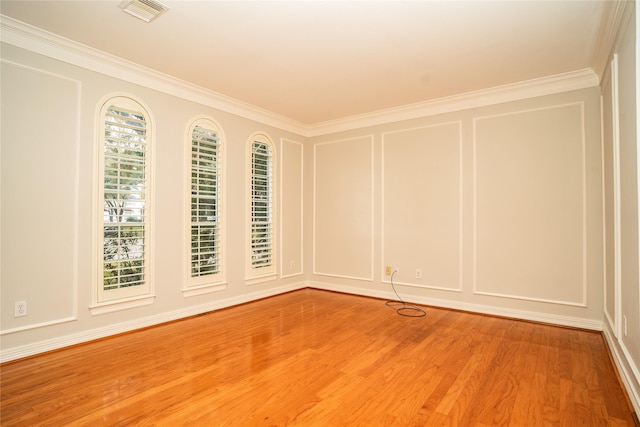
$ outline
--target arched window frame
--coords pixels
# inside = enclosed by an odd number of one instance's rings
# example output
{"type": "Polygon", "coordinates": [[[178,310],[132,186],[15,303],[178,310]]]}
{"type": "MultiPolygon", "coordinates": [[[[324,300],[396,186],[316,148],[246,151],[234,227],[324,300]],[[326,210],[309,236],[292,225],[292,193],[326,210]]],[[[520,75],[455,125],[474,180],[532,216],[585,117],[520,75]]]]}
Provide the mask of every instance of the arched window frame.
{"type": "MultiPolygon", "coordinates": [[[[214,120],[207,116],[197,116],[188,123],[185,140],[185,240],[185,277],[183,289],[184,296],[191,296],[226,289],[226,228],[225,215],[226,209],[225,196],[225,138],[220,126],[214,120]],[[202,248],[200,231],[213,225],[213,230],[215,245],[213,253],[209,253],[213,262],[210,266],[193,264],[193,256],[202,258],[207,255],[207,250],[202,248]],[[201,160],[209,154],[204,152],[201,142],[196,145],[194,132],[198,129],[202,131],[199,135],[216,139],[215,147],[204,148],[208,151],[212,149],[216,151],[214,160],[215,166],[209,163],[204,165],[201,160]],[[211,196],[215,197],[213,217],[212,221],[207,221],[207,214],[204,218],[198,216],[194,209],[198,210],[200,204],[203,200],[211,202],[211,196]],[[205,188],[205,194],[201,193],[202,187],[194,188],[194,174],[200,175],[205,174],[205,179],[211,178],[210,174],[215,174],[215,189],[205,188]],[[195,159],[199,159],[198,163],[194,163],[195,159]],[[211,189],[215,194],[211,195],[211,189]]],[[[206,145],[212,145],[210,140],[206,145]]]]}
{"type": "Polygon", "coordinates": [[[266,133],[256,132],[250,136],[247,146],[247,200],[246,277],[247,285],[275,279],[277,275],[278,256],[278,204],[277,183],[278,171],[276,147],[272,140],[266,133]],[[254,145],[267,149],[269,154],[268,182],[269,192],[268,204],[269,210],[267,214],[268,224],[266,231],[261,225],[256,215],[264,217],[264,212],[260,212],[256,204],[264,202],[264,200],[257,200],[254,185],[254,166],[256,158],[254,156],[254,145]],[[269,241],[267,247],[264,241],[259,242],[255,233],[266,234],[269,241]],[[264,249],[268,249],[269,253],[265,254],[264,249]],[[261,231],[255,228],[262,227],[261,231]],[[265,261],[267,256],[269,261],[265,261]],[[258,254],[259,250],[263,253],[258,254]]]}
{"type": "MultiPolygon", "coordinates": [[[[100,101],[96,110],[94,165],[94,218],[92,254],[93,263],[92,274],[93,278],[91,314],[99,314],[143,305],[152,304],[154,297],[153,263],[154,221],[154,193],[155,121],[148,107],[140,100],[128,94],[112,94],[100,101]],[[113,133],[107,138],[107,116],[115,111],[124,112],[123,119],[131,118],[130,123],[144,123],[144,142],[137,141],[130,147],[134,155],[144,158],[141,162],[128,161],[127,156],[131,159],[131,154],[122,154],[123,144],[118,145],[118,156],[111,156],[118,164],[117,168],[107,166],[107,147],[113,147],[117,138],[113,133]],[[121,202],[119,206],[108,208],[105,195],[115,193],[128,195],[126,199],[117,199],[121,202]],[[106,285],[105,274],[109,271],[118,277],[109,289],[106,285]],[[136,285],[124,286],[125,275],[140,280],[132,280],[136,285]],[[121,178],[107,188],[108,175],[121,178]],[[140,184],[133,189],[128,188],[136,179],[140,184]],[[128,261],[112,262],[122,258],[124,252],[128,261]],[[126,177],[126,171],[138,170],[137,177],[133,172],[126,177]],[[131,202],[139,197],[143,202],[131,202]],[[128,237],[120,238],[125,233],[130,233],[128,237]],[[119,268],[112,268],[117,263],[119,268]],[[144,118],[138,121],[136,117],[144,118]]],[[[133,125],[120,123],[120,128],[112,128],[112,132],[136,132],[133,125]]]]}

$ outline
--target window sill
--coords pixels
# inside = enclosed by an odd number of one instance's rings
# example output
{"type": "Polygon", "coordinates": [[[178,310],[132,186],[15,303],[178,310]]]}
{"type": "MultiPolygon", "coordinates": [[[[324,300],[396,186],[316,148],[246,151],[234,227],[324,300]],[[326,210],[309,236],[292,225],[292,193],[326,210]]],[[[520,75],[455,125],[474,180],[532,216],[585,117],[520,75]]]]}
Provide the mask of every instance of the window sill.
{"type": "Polygon", "coordinates": [[[270,273],[265,275],[254,277],[249,278],[245,278],[246,285],[252,285],[260,283],[277,279],[277,273],[270,273]]]}
{"type": "Polygon", "coordinates": [[[217,283],[215,284],[210,284],[198,286],[187,288],[182,289],[182,293],[185,298],[219,291],[225,290],[227,287],[227,283],[217,283]]]}
{"type": "Polygon", "coordinates": [[[89,306],[89,309],[92,315],[98,315],[144,306],[152,304],[155,298],[155,295],[146,295],[146,296],[122,300],[118,300],[111,302],[100,303],[89,306]]]}

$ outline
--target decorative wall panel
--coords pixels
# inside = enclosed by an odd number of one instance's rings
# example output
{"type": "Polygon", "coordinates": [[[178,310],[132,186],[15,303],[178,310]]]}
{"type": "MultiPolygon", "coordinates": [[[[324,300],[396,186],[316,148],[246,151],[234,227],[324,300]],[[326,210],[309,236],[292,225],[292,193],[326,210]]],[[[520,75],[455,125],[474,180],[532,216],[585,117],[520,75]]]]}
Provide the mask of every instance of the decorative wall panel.
{"type": "Polygon", "coordinates": [[[462,246],[461,240],[462,214],[462,157],[461,122],[455,122],[432,126],[387,133],[383,135],[383,264],[398,269],[398,273],[393,279],[399,283],[452,290],[461,290],[462,246]]]}
{"type": "Polygon", "coordinates": [[[3,333],[71,320],[76,316],[77,296],[77,270],[76,266],[77,228],[79,101],[80,86],[78,82],[40,70],[2,60],[0,74],[2,79],[1,188],[2,224],[1,273],[2,329],[3,333]],[[15,301],[25,301],[27,305],[27,316],[14,318],[14,305],[15,301]]]}
{"type": "Polygon", "coordinates": [[[281,200],[281,257],[281,276],[285,277],[302,274],[303,244],[303,144],[287,140],[282,140],[280,169],[281,167],[281,190],[280,194],[281,200]]]}
{"type": "Polygon", "coordinates": [[[581,102],[526,111],[475,118],[474,126],[474,289],[477,293],[582,306],[586,304],[585,251],[585,152],[584,107],[581,102]]]}
{"type": "Polygon", "coordinates": [[[313,271],[316,274],[372,280],[373,252],[373,142],[372,135],[315,145],[314,162],[314,261],[313,271]]]}

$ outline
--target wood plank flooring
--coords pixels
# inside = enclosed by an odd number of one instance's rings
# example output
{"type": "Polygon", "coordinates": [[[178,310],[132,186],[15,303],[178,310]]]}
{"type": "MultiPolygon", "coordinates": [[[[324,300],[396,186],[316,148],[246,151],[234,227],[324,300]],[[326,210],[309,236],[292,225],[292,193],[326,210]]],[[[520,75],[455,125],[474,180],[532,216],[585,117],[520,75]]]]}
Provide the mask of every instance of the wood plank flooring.
{"type": "Polygon", "coordinates": [[[307,289],[10,363],[1,366],[1,426],[69,425],[88,426],[114,425],[169,426],[529,426],[634,426],[634,418],[610,360],[602,336],[598,333],[427,307],[427,317],[403,318],[381,300],[307,289]]]}

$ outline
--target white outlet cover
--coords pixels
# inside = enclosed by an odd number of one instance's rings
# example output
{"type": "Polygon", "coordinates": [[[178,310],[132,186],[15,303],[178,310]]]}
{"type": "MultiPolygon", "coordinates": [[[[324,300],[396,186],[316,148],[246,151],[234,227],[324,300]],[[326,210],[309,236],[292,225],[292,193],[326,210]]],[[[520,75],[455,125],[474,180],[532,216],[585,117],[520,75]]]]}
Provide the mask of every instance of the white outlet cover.
{"type": "Polygon", "coordinates": [[[16,301],[14,307],[14,317],[19,317],[26,316],[27,314],[27,305],[26,301],[16,301]]]}

